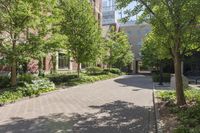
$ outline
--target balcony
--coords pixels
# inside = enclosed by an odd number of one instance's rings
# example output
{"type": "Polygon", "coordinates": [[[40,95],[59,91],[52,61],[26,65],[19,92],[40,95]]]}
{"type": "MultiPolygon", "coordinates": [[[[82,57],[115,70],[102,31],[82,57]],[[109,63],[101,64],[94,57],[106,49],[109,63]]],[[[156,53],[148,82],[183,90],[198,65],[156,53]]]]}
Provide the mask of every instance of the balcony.
{"type": "Polygon", "coordinates": [[[115,6],[106,6],[104,7],[103,8],[103,12],[115,11],[115,6]]]}
{"type": "Polygon", "coordinates": [[[116,20],[114,19],[103,19],[102,22],[103,25],[111,24],[115,24],[116,22],[116,20]]]}

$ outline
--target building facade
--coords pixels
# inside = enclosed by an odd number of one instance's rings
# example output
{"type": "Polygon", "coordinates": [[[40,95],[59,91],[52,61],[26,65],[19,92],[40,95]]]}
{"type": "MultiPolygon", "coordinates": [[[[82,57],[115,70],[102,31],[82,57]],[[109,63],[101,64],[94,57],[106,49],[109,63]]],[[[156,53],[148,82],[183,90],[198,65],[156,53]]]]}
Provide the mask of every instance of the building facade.
{"type": "Polygon", "coordinates": [[[102,23],[103,27],[105,25],[115,25],[117,23],[116,18],[116,11],[115,0],[103,0],[103,16],[102,23]]]}
{"type": "Polygon", "coordinates": [[[94,12],[94,13],[96,20],[98,20],[100,26],[102,26],[102,0],[90,0],[90,2],[92,5],[94,12]]]}
{"type": "Polygon", "coordinates": [[[131,44],[132,50],[134,54],[134,58],[133,62],[131,66],[131,71],[132,69],[133,73],[138,73],[139,69],[139,64],[141,61],[141,52],[140,52],[143,42],[144,39],[146,35],[147,34],[151,31],[151,27],[150,25],[145,23],[143,24],[136,24],[133,22],[127,22],[129,23],[121,24],[120,26],[120,30],[125,32],[128,36],[130,44],[131,44]]]}
{"type": "Polygon", "coordinates": [[[112,27],[114,27],[116,31],[119,31],[119,26],[117,20],[116,13],[117,15],[116,7],[116,3],[115,5],[116,0],[103,0],[102,5],[102,21],[103,37],[106,38],[107,38],[107,34],[108,34],[112,27]]]}

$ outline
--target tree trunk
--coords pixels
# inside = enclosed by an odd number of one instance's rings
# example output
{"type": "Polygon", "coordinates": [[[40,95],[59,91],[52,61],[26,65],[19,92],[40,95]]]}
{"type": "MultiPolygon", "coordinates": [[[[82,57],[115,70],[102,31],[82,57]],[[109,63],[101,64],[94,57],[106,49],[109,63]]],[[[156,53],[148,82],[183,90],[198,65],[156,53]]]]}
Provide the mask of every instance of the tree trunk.
{"type": "Polygon", "coordinates": [[[77,62],[78,66],[77,67],[78,79],[80,76],[80,64],[81,63],[77,62]]]}
{"type": "Polygon", "coordinates": [[[163,85],[163,70],[162,61],[160,61],[160,76],[159,85],[163,85]]]}
{"type": "Polygon", "coordinates": [[[17,64],[15,59],[14,58],[12,62],[11,73],[11,84],[12,86],[16,86],[17,82],[17,65],[15,64],[17,64]]]}
{"type": "Polygon", "coordinates": [[[15,50],[16,52],[16,40],[13,40],[13,49],[12,49],[14,53],[12,62],[11,71],[11,84],[12,86],[16,86],[17,82],[17,64],[15,54],[16,54],[15,50]]]}
{"type": "Polygon", "coordinates": [[[38,66],[39,68],[39,76],[43,76],[43,66],[44,68],[43,62],[43,58],[42,56],[39,60],[38,66]]]}
{"type": "Polygon", "coordinates": [[[53,74],[57,72],[56,67],[57,62],[56,58],[56,54],[53,54],[52,57],[52,66],[53,64],[52,72],[53,74]]]}
{"type": "Polygon", "coordinates": [[[184,94],[183,83],[182,77],[181,66],[181,57],[179,53],[176,53],[174,57],[174,63],[175,73],[176,87],[176,91],[177,105],[185,105],[186,103],[184,94]]]}

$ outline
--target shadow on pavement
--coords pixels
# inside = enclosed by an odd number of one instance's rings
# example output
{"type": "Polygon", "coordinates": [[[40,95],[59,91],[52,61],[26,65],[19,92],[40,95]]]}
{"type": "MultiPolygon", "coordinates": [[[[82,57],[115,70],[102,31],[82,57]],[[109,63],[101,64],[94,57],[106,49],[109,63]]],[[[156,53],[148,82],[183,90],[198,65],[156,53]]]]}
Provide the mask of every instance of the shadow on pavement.
{"type": "Polygon", "coordinates": [[[116,101],[114,102],[105,104],[101,106],[90,106],[90,108],[99,109],[98,113],[86,114],[73,114],[69,117],[61,113],[59,114],[54,114],[47,116],[42,116],[37,118],[31,119],[16,118],[12,118],[10,122],[0,126],[0,133],[147,133],[149,130],[149,113],[151,109],[147,107],[142,107],[136,106],[132,103],[121,101],[116,101]]]}
{"type": "Polygon", "coordinates": [[[130,86],[135,87],[137,88],[132,91],[139,91],[141,89],[152,89],[153,87],[153,83],[151,77],[152,76],[146,75],[130,75],[126,76],[122,78],[114,80],[116,82],[121,84],[125,87],[130,86]]]}

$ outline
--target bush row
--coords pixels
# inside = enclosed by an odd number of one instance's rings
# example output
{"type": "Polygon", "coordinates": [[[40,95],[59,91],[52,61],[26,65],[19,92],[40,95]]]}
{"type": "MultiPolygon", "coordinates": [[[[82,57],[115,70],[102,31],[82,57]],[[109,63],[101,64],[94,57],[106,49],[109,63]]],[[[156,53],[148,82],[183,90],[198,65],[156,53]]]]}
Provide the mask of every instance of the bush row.
{"type": "MultiPolygon", "coordinates": [[[[56,84],[62,83],[65,82],[71,82],[69,81],[76,79],[77,77],[78,79],[77,74],[69,73],[71,74],[53,74],[45,76],[48,78],[48,79],[56,84]]],[[[91,75],[105,75],[110,73],[115,74],[116,74],[120,75],[121,73],[120,69],[117,68],[103,69],[99,67],[90,67],[86,68],[86,74],[91,75]]],[[[34,80],[38,80],[40,78],[37,76],[35,76],[31,74],[22,74],[24,75],[19,75],[17,80],[18,86],[21,86],[25,84],[23,83],[30,83],[34,80]]],[[[10,87],[10,78],[6,76],[0,76],[0,88],[6,88],[10,87]]]]}
{"type": "MultiPolygon", "coordinates": [[[[196,89],[188,88],[186,89],[185,89],[184,93],[186,98],[188,102],[195,102],[193,101],[197,102],[200,102],[200,90],[196,89]]],[[[161,91],[157,92],[158,99],[159,98],[163,101],[170,101],[168,100],[175,101],[176,99],[176,95],[175,91],[161,91]]]]}
{"type": "Polygon", "coordinates": [[[86,69],[86,73],[91,75],[106,74],[110,73],[117,74],[121,74],[121,70],[117,68],[111,68],[103,69],[99,67],[89,67],[87,68],[86,69]]]}
{"type": "Polygon", "coordinates": [[[81,83],[82,82],[93,82],[101,80],[104,80],[112,78],[119,76],[118,75],[110,73],[106,74],[92,76],[84,75],[80,78],[81,83]]]}
{"type": "MultiPolygon", "coordinates": [[[[168,73],[163,73],[163,82],[170,82],[171,75],[168,73]]],[[[152,76],[153,82],[159,82],[160,80],[160,75],[157,73],[153,73],[152,76]]]]}
{"type": "Polygon", "coordinates": [[[55,84],[58,85],[62,83],[71,82],[73,80],[78,78],[77,74],[50,74],[52,75],[47,75],[46,77],[55,84]]]}
{"type": "Polygon", "coordinates": [[[102,74],[96,75],[98,74],[92,75],[84,74],[82,73],[79,78],[77,75],[73,74],[69,75],[65,74],[59,74],[49,75],[47,76],[51,82],[52,81],[54,84],[59,85],[72,86],[84,83],[89,83],[97,81],[102,80],[113,78],[118,76],[119,75],[110,73],[106,74],[102,74]]]}
{"type": "MultiPolygon", "coordinates": [[[[2,104],[13,102],[24,97],[38,96],[39,95],[42,93],[51,91],[55,90],[55,84],[57,85],[61,85],[72,86],[84,83],[89,83],[97,81],[102,80],[113,78],[119,76],[116,74],[112,74],[114,73],[118,71],[119,70],[112,69],[113,73],[107,72],[109,73],[104,73],[91,75],[85,74],[82,73],[80,77],[78,78],[77,74],[57,74],[47,75],[46,78],[42,78],[29,74],[22,75],[18,76],[18,83],[17,88],[7,88],[4,90],[0,91],[0,105],[4,105],[2,104]]],[[[9,83],[9,79],[6,80],[7,81],[8,80],[9,83]]]]}

